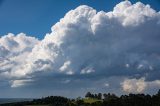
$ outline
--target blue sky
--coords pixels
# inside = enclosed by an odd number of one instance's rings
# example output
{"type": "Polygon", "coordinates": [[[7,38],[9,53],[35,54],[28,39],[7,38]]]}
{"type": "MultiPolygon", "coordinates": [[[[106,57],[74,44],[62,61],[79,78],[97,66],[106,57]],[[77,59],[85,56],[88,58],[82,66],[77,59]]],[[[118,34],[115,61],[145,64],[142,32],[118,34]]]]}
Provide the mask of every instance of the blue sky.
{"type": "Polygon", "coordinates": [[[155,94],[160,87],[160,49],[160,29],[160,0],[140,0],[141,4],[138,0],[125,1],[121,0],[0,0],[0,81],[0,97],[10,98],[29,97],[31,98],[52,95],[58,95],[72,97],[84,96],[87,91],[95,92],[109,92],[118,94],[139,93],[144,93],[155,94]]]}
{"type": "MultiPolygon", "coordinates": [[[[102,1],[96,0],[0,0],[0,36],[2,36],[9,33],[10,32],[16,34],[23,32],[27,34],[32,36],[36,36],[37,38],[42,39],[45,35],[45,34],[50,32],[51,26],[52,26],[62,18],[69,10],[74,9],[78,6],[81,5],[86,5],[90,6],[94,8],[98,11],[102,10],[107,12],[108,11],[112,10],[115,5],[124,0],[100,0],[102,1]]],[[[152,8],[157,9],[155,10],[160,10],[160,1],[158,0],[141,0],[140,1],[146,4],[150,4],[152,8]]],[[[130,1],[133,3],[139,0],[132,0],[130,1]]]]}

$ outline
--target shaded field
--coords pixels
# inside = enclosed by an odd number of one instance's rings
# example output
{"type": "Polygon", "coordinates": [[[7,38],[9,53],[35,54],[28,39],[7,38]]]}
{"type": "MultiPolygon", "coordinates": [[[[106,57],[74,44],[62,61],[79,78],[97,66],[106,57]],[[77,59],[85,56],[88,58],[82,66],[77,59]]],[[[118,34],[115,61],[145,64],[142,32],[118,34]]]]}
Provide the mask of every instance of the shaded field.
{"type": "Polygon", "coordinates": [[[34,99],[26,98],[0,98],[0,104],[9,103],[19,102],[28,101],[32,101],[34,99]]]}
{"type": "Polygon", "coordinates": [[[49,105],[25,105],[28,106],[51,106],[49,105]]]}

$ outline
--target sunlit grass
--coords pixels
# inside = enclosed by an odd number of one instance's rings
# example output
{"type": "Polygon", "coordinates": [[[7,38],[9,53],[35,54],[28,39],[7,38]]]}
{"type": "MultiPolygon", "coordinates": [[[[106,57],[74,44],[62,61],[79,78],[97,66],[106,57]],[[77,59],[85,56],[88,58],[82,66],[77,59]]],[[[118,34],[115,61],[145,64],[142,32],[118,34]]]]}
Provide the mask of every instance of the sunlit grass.
{"type": "Polygon", "coordinates": [[[92,98],[85,98],[82,100],[86,103],[90,103],[91,104],[95,102],[101,102],[103,101],[98,99],[92,98]]]}

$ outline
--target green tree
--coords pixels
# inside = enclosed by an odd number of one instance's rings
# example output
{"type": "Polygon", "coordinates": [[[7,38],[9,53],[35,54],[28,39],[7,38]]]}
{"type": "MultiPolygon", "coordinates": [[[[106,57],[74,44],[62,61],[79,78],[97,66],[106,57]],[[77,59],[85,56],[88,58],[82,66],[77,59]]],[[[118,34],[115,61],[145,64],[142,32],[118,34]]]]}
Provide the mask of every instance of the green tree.
{"type": "Polygon", "coordinates": [[[90,98],[92,97],[92,94],[89,92],[87,92],[85,96],[87,99],[87,97],[90,98]]]}

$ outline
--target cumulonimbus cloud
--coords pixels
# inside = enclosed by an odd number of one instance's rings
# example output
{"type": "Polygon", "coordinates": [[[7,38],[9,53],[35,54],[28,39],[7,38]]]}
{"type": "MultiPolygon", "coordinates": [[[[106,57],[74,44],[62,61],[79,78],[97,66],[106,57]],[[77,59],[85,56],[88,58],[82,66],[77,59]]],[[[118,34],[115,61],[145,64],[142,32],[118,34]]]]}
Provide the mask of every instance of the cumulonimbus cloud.
{"type": "MultiPolygon", "coordinates": [[[[35,76],[39,76],[44,77],[39,74],[51,74],[55,75],[57,74],[77,76],[93,75],[98,75],[101,77],[94,77],[98,79],[105,78],[114,76],[133,77],[144,77],[148,80],[160,80],[158,77],[153,77],[155,74],[160,73],[159,69],[160,57],[159,43],[160,39],[160,12],[157,12],[148,5],[144,5],[143,3],[139,2],[133,4],[129,1],[123,1],[114,7],[113,11],[108,12],[100,11],[98,12],[94,9],[85,5],[80,6],[75,9],[70,11],[58,22],[51,28],[52,32],[47,34],[46,35],[43,40],[39,41],[35,38],[26,36],[27,35],[22,34],[15,36],[11,34],[4,36],[0,39],[0,68],[1,66],[0,73],[10,79],[14,82],[14,78],[18,82],[27,82],[26,79],[34,81],[35,76]],[[16,64],[16,67],[12,67],[16,64]]],[[[126,88],[126,83],[128,84],[138,80],[133,80],[129,81],[125,81],[123,84],[123,88],[126,88]]],[[[16,87],[16,83],[12,83],[12,87],[16,87]]],[[[135,88],[139,91],[143,91],[143,89],[135,88]]],[[[20,85],[25,85],[23,84],[17,84],[20,85]]]]}

